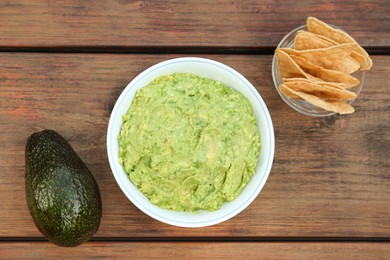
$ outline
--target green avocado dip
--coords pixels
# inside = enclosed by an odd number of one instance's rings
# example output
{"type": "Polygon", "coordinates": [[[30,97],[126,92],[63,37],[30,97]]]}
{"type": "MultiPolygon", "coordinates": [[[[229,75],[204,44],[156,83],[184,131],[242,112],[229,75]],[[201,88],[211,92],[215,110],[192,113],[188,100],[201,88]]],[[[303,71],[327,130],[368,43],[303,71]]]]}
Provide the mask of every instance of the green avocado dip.
{"type": "Polygon", "coordinates": [[[251,103],[242,94],[220,82],[205,78],[189,73],[175,73],[158,77],[137,92],[128,111],[123,117],[123,124],[118,138],[119,144],[119,161],[132,182],[152,203],[162,208],[178,211],[195,212],[201,210],[213,211],[219,209],[224,202],[231,201],[238,196],[254,173],[260,150],[260,138],[251,103]]]}

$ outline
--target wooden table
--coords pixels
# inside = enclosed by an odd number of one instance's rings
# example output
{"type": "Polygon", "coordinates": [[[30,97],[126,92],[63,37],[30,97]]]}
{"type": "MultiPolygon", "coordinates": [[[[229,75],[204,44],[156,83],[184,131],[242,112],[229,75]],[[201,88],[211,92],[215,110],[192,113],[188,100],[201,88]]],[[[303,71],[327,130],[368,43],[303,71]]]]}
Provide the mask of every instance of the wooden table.
{"type": "Polygon", "coordinates": [[[271,259],[332,259],[336,258],[383,259],[390,258],[390,68],[390,5],[387,0],[365,1],[253,1],[211,1],[201,0],[179,1],[135,1],[117,0],[89,1],[26,0],[0,2],[0,200],[0,258],[55,258],[68,257],[135,258],[140,257],[190,259],[197,257],[271,259]],[[274,163],[268,181],[257,199],[244,211],[232,219],[216,226],[194,229],[173,227],[154,220],[137,209],[123,194],[113,178],[106,155],[106,133],[109,116],[116,100],[124,88],[138,73],[160,61],[182,56],[200,56],[220,61],[236,69],[251,81],[266,102],[274,124],[276,143],[274,163]],[[372,56],[374,67],[367,73],[364,88],[354,104],[356,112],[350,115],[317,118],[301,115],[286,105],[275,90],[271,74],[271,60],[276,45],[286,33],[305,22],[306,17],[311,15],[343,28],[359,41],[372,56]],[[24,185],[24,149],[27,137],[34,132],[46,128],[57,130],[68,140],[93,173],[101,190],[104,212],[100,228],[92,240],[76,248],[60,248],[49,243],[35,227],[26,205],[24,185]]]}

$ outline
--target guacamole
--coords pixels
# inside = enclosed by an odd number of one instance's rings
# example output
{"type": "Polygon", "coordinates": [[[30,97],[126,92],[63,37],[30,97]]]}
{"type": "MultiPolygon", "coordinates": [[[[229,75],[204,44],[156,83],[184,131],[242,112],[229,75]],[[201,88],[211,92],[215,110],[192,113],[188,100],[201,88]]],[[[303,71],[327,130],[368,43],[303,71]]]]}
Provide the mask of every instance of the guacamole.
{"type": "Polygon", "coordinates": [[[242,94],[220,82],[205,78],[189,73],[175,73],[156,78],[146,86],[138,90],[128,111],[123,117],[123,124],[118,138],[119,144],[119,161],[132,182],[152,203],[162,208],[178,211],[192,212],[202,210],[212,211],[220,208],[224,202],[233,200],[238,196],[254,173],[260,150],[260,138],[251,103],[242,94]]]}

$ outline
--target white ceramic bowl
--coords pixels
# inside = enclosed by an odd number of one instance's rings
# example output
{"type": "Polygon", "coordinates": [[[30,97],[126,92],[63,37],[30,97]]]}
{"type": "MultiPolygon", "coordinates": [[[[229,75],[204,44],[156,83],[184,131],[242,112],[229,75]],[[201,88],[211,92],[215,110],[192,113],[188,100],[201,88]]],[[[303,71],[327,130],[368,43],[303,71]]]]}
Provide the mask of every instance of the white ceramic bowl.
{"type": "Polygon", "coordinates": [[[231,218],[239,213],[247,207],[257,196],[264,185],[270,172],[273,161],[274,153],[274,135],[273,126],[269,112],[263,100],[252,84],[239,73],[233,69],[221,63],[209,59],[189,57],[168,60],[157,64],[144,71],[131,81],[119,97],[113,109],[109,122],[107,136],[107,149],[109,162],[114,176],[118,184],[124,193],[132,203],[142,211],[151,217],[165,223],[176,226],[185,227],[199,227],[208,226],[220,223],[231,218]],[[234,88],[248,98],[253,105],[255,114],[261,137],[262,148],[261,149],[258,162],[255,173],[241,193],[234,201],[226,203],[219,209],[212,212],[206,211],[202,211],[195,213],[179,212],[163,209],[152,204],[137,188],[129,179],[118,160],[118,143],[117,139],[122,125],[122,116],[126,113],[129,108],[137,90],[145,86],[155,78],[165,74],[171,74],[175,72],[189,72],[204,77],[220,81],[230,87],[234,88]]]}

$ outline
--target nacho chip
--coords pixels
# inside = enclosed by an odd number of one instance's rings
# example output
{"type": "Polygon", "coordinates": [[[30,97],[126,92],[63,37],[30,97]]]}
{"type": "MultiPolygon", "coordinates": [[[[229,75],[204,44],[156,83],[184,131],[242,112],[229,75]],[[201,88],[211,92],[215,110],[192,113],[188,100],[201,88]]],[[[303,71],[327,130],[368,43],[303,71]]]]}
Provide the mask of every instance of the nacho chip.
{"type": "Polygon", "coordinates": [[[328,41],[326,37],[309,32],[305,31],[298,31],[295,37],[294,42],[294,46],[296,50],[303,50],[312,49],[325,48],[336,45],[338,43],[331,40],[332,42],[328,41]]]}
{"type": "Polygon", "coordinates": [[[338,100],[323,100],[313,95],[298,91],[293,90],[284,84],[280,84],[280,91],[287,96],[298,96],[303,99],[309,103],[313,105],[321,108],[325,110],[330,111],[337,113],[344,114],[349,114],[354,112],[354,108],[349,104],[338,100]]]}
{"type": "Polygon", "coordinates": [[[303,99],[300,96],[291,91],[289,91],[289,88],[284,84],[280,84],[279,87],[280,90],[283,94],[285,96],[288,98],[293,99],[303,99]]]}
{"type": "Polygon", "coordinates": [[[336,70],[344,72],[349,74],[354,72],[359,69],[360,65],[359,63],[350,57],[351,52],[357,48],[357,44],[353,43],[346,43],[348,44],[343,44],[332,46],[325,48],[312,49],[304,50],[297,50],[289,48],[282,48],[280,49],[290,55],[294,55],[299,56],[303,58],[312,63],[330,70],[336,70]]]}
{"type": "Polygon", "coordinates": [[[306,73],[298,66],[290,56],[278,48],[276,51],[276,59],[280,73],[283,78],[289,78],[302,77],[307,78],[313,81],[322,81],[322,80],[316,77],[306,73]]]}
{"type": "MultiPolygon", "coordinates": [[[[354,73],[355,72],[360,69],[360,62],[359,62],[355,59],[350,56],[348,56],[345,61],[341,63],[337,70],[343,72],[350,74],[354,73]]],[[[351,56],[352,54],[356,51],[352,51],[351,56]]]]}
{"type": "Polygon", "coordinates": [[[340,89],[344,89],[348,88],[346,84],[342,83],[330,82],[314,82],[317,84],[321,85],[328,86],[340,89]]]}
{"type": "Polygon", "coordinates": [[[333,87],[339,89],[344,89],[346,88],[346,84],[342,83],[331,82],[319,81],[313,81],[306,78],[283,78],[284,83],[285,82],[296,81],[303,81],[311,83],[315,83],[321,85],[333,87]]]}
{"type": "MultiPolygon", "coordinates": [[[[338,43],[324,36],[309,32],[305,31],[298,31],[294,41],[294,46],[296,50],[303,50],[323,48],[327,48],[333,46],[338,45],[338,43]]],[[[341,64],[338,70],[344,72],[349,73],[349,74],[354,72],[360,68],[360,63],[364,61],[363,57],[355,51],[352,51],[349,57],[346,57],[347,61],[341,64]]]]}
{"type": "Polygon", "coordinates": [[[330,82],[343,83],[345,84],[347,88],[356,86],[360,84],[359,80],[346,73],[334,70],[324,69],[324,68],[314,64],[301,57],[294,55],[290,55],[290,56],[295,63],[299,65],[302,70],[307,74],[311,74],[313,76],[321,79],[324,81],[330,82]]]}
{"type": "MultiPolygon", "coordinates": [[[[357,61],[358,63],[359,61],[360,66],[361,66],[363,65],[362,64],[366,63],[365,57],[361,54],[356,51],[354,51],[351,53],[351,57],[357,61]]],[[[372,61],[369,57],[370,61],[369,61],[371,64],[367,69],[362,69],[362,67],[361,68],[361,70],[368,70],[372,67],[372,61]]]]}
{"type": "MultiPolygon", "coordinates": [[[[344,32],[338,29],[334,28],[327,24],[313,17],[308,17],[306,23],[308,31],[321,35],[325,36],[335,41],[340,44],[345,43],[354,43],[358,44],[351,36],[344,32]]],[[[367,52],[359,45],[358,45],[357,50],[350,55],[357,60],[360,64],[360,70],[369,70],[372,66],[372,61],[367,52]]]]}
{"type": "Polygon", "coordinates": [[[305,77],[305,72],[303,72],[295,62],[283,51],[277,48],[276,53],[276,59],[277,63],[281,76],[286,78],[295,77],[305,77]]]}
{"type": "Polygon", "coordinates": [[[299,81],[298,80],[294,81],[290,81],[283,83],[292,90],[304,92],[309,94],[314,95],[320,98],[329,99],[352,100],[356,98],[357,96],[354,92],[341,88],[342,89],[327,85],[321,85],[316,83],[308,82],[303,80],[299,81]]]}

